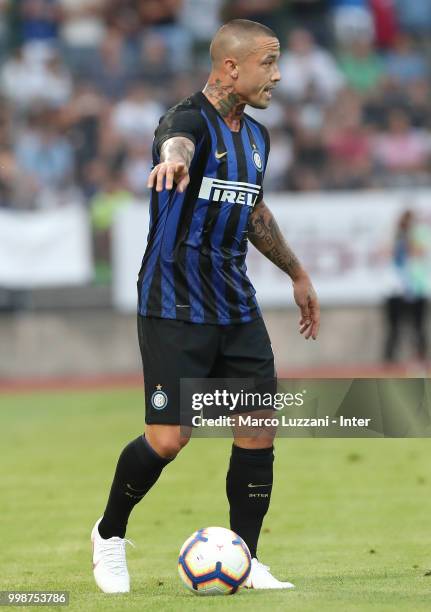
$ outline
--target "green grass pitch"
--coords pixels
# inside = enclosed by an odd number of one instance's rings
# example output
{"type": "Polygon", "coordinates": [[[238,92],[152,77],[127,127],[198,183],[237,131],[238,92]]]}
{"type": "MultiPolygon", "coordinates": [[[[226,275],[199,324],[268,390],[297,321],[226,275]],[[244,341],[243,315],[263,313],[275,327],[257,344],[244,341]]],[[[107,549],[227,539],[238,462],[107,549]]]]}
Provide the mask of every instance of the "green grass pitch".
{"type": "Polygon", "coordinates": [[[431,554],[430,523],[431,510],[429,441],[425,439],[395,440],[369,439],[279,439],[276,446],[276,471],[272,504],[261,539],[260,556],[280,578],[290,579],[297,587],[294,592],[243,591],[232,597],[200,598],[188,592],[179,581],[176,565],[178,550],[185,539],[197,528],[212,525],[228,526],[224,484],[230,440],[193,440],[177,460],[166,469],[157,486],[135,510],[129,524],[128,535],[138,546],[127,550],[133,593],[126,596],[107,596],[97,591],[92,576],[89,534],[93,524],[103,510],[117,456],[125,443],[140,433],[143,416],[142,390],[118,390],[58,392],[0,396],[0,414],[2,435],[0,521],[1,555],[0,590],[70,590],[70,610],[86,611],[132,610],[245,610],[344,611],[431,610],[431,554]]]}

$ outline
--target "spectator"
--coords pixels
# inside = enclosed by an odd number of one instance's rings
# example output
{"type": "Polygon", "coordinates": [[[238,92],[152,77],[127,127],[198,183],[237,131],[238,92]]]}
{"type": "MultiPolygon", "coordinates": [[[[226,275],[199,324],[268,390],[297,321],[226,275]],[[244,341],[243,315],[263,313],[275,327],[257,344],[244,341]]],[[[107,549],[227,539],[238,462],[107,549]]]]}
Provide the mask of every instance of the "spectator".
{"type": "Polygon", "coordinates": [[[105,160],[100,158],[94,158],[83,166],[81,182],[80,184],[85,201],[89,203],[97,193],[101,191],[106,180],[107,172],[107,165],[105,160]]]}
{"type": "Polygon", "coordinates": [[[179,20],[181,27],[187,30],[190,34],[195,42],[205,45],[211,40],[215,32],[221,26],[220,17],[220,13],[223,0],[183,0],[179,16],[179,20]]]}
{"type": "Polygon", "coordinates": [[[17,105],[22,106],[26,105],[29,98],[31,98],[31,89],[29,81],[31,74],[30,67],[23,54],[22,48],[18,48],[3,65],[1,69],[1,74],[0,78],[3,94],[7,99],[17,105]]]}
{"type": "Polygon", "coordinates": [[[61,39],[64,49],[65,59],[75,74],[87,74],[90,66],[96,62],[97,49],[102,42],[105,34],[105,26],[103,18],[103,8],[107,4],[107,0],[60,0],[63,17],[63,22],[61,30],[61,39]]]}
{"type": "Polygon", "coordinates": [[[282,54],[279,64],[282,79],[278,87],[290,100],[299,101],[305,97],[311,85],[315,91],[317,99],[324,103],[331,102],[343,84],[343,78],[334,60],[328,52],[315,45],[312,35],[305,30],[295,29],[288,38],[288,50],[282,54]]]}
{"type": "Polygon", "coordinates": [[[427,79],[410,83],[406,86],[407,102],[413,127],[418,128],[431,129],[431,110],[430,89],[427,79]]]}
{"type": "Polygon", "coordinates": [[[140,60],[139,56],[140,44],[140,40],[143,30],[143,26],[139,11],[139,0],[105,0],[106,4],[106,9],[104,10],[106,31],[115,32],[123,41],[123,60],[127,61],[128,69],[134,68],[136,73],[140,60]]]}
{"type": "Polygon", "coordinates": [[[323,188],[326,182],[327,160],[327,154],[322,142],[322,137],[320,131],[312,128],[311,126],[301,125],[294,135],[294,151],[292,167],[290,174],[290,184],[297,190],[313,190],[323,188]]]}
{"type": "Polygon", "coordinates": [[[379,88],[384,78],[384,64],[374,50],[372,44],[365,39],[358,39],[350,44],[342,53],[339,60],[340,67],[348,85],[348,86],[361,93],[366,94],[379,88]]]}
{"type": "Polygon", "coordinates": [[[428,68],[424,56],[415,49],[411,36],[405,33],[400,33],[397,37],[394,43],[393,49],[386,54],[384,67],[386,76],[400,86],[406,86],[411,82],[425,79],[428,75],[428,68]]]}
{"type": "Polygon", "coordinates": [[[337,42],[342,46],[349,45],[354,41],[364,41],[371,43],[374,39],[374,26],[373,17],[369,9],[368,0],[329,0],[333,8],[334,22],[334,29],[337,42]]]}
{"type": "Polygon", "coordinates": [[[15,151],[17,162],[23,181],[29,183],[36,192],[45,188],[50,189],[61,189],[66,187],[73,177],[74,163],[73,149],[67,139],[59,132],[56,122],[56,117],[51,113],[45,112],[37,116],[31,118],[28,125],[18,137],[15,147],[15,151]]]}
{"type": "Polygon", "coordinates": [[[142,28],[142,25],[139,10],[139,0],[105,0],[106,8],[104,11],[106,24],[109,29],[113,31],[116,31],[129,42],[138,34],[142,28]]]}
{"type": "Polygon", "coordinates": [[[292,140],[285,130],[278,128],[274,128],[270,131],[271,145],[271,163],[267,165],[267,170],[265,176],[265,188],[269,191],[279,191],[287,188],[288,178],[288,173],[293,160],[293,153],[292,140]]]}
{"type": "Polygon", "coordinates": [[[0,208],[12,208],[15,203],[15,186],[17,182],[18,174],[18,170],[16,164],[16,160],[11,150],[4,148],[0,150],[0,208]]]}
{"type": "Polygon", "coordinates": [[[124,96],[131,82],[137,78],[138,74],[138,67],[134,66],[129,54],[124,38],[117,30],[108,30],[98,51],[98,55],[97,64],[92,68],[91,75],[91,79],[101,93],[109,99],[113,101],[120,99],[124,96]]]}
{"type": "Polygon", "coordinates": [[[390,296],[385,303],[385,313],[387,324],[387,332],[384,350],[384,360],[391,362],[395,360],[400,338],[400,330],[406,322],[414,333],[415,358],[421,361],[426,361],[428,345],[426,327],[427,294],[430,287],[430,276],[431,268],[430,251],[431,237],[429,227],[420,223],[411,210],[406,210],[400,217],[396,231],[392,254],[392,261],[396,283],[390,296]]]}
{"type": "Polygon", "coordinates": [[[128,148],[124,163],[124,174],[126,186],[136,197],[143,197],[147,195],[147,185],[148,175],[152,166],[151,147],[151,141],[144,142],[134,142],[128,148]]]}
{"type": "Polygon", "coordinates": [[[104,119],[108,114],[108,105],[91,83],[83,82],[76,87],[75,94],[68,104],[63,108],[60,115],[62,127],[67,133],[69,139],[73,146],[75,154],[76,178],[79,183],[84,180],[86,165],[95,159],[101,152],[101,125],[104,119]]]}
{"type": "Polygon", "coordinates": [[[287,110],[287,123],[292,136],[293,145],[292,150],[293,156],[291,168],[289,175],[289,184],[300,190],[314,190],[318,188],[323,188],[326,169],[326,160],[327,156],[323,146],[322,137],[322,130],[324,119],[324,107],[318,104],[312,87],[310,87],[302,103],[295,106],[291,105],[287,110]]]}
{"type": "Polygon", "coordinates": [[[376,136],[373,148],[375,160],[386,175],[391,177],[391,184],[408,185],[417,184],[419,180],[428,181],[428,175],[431,147],[430,134],[413,128],[409,117],[404,109],[393,109],[388,115],[388,132],[382,132],[376,136]]]}
{"type": "Polygon", "coordinates": [[[302,165],[296,161],[294,162],[289,173],[289,189],[294,192],[308,192],[319,191],[322,187],[322,183],[318,174],[312,170],[312,168],[302,165]]]}
{"type": "Polygon", "coordinates": [[[61,14],[60,7],[57,0],[21,0],[20,5],[21,33],[23,45],[30,47],[33,54],[39,52],[43,58],[46,50],[56,45],[58,41],[58,28],[61,14]]]}
{"type": "Polygon", "coordinates": [[[157,88],[162,89],[167,86],[171,86],[174,73],[169,57],[169,50],[165,42],[165,38],[155,32],[148,32],[143,35],[141,44],[139,77],[148,85],[157,88]]]}
{"type": "Polygon", "coordinates": [[[155,33],[162,37],[169,52],[169,64],[172,69],[179,71],[192,68],[192,38],[188,30],[181,26],[180,21],[180,13],[182,4],[182,0],[138,0],[138,9],[142,24],[146,33],[155,33]]]}
{"type": "Polygon", "coordinates": [[[0,59],[3,59],[5,53],[6,53],[9,42],[8,21],[8,0],[0,0],[0,59]]]}
{"type": "Polygon", "coordinates": [[[431,127],[430,66],[426,38],[411,36],[431,26],[431,1],[391,0],[260,0],[225,2],[219,0],[29,0],[16,1],[0,0],[0,41],[6,54],[0,69],[0,83],[4,100],[0,106],[0,155],[4,168],[0,168],[0,206],[37,206],[46,188],[56,190],[55,202],[68,185],[76,184],[88,200],[107,190],[107,167],[112,169],[125,190],[141,197],[145,194],[143,177],[148,166],[153,130],[164,110],[204,85],[204,65],[197,54],[202,43],[207,61],[207,42],[220,20],[220,4],[228,17],[256,18],[279,31],[288,44],[279,61],[283,79],[275,92],[269,114],[250,108],[246,111],[265,123],[273,137],[267,189],[308,190],[431,185],[429,134],[431,127]],[[337,62],[321,43],[328,43],[328,18],[334,15],[340,47],[337,62]],[[56,110],[53,126],[48,120],[51,114],[35,119],[37,112],[56,110]],[[2,31],[17,51],[8,53],[2,31]],[[9,30],[1,29],[6,8],[9,30]],[[394,1],[399,11],[399,25],[393,16],[394,1]],[[13,131],[19,136],[11,143],[13,131]],[[293,29],[289,38],[286,26],[293,29]]]}
{"type": "Polygon", "coordinates": [[[402,29],[414,35],[424,36],[428,36],[431,28],[431,2],[428,0],[395,0],[398,18],[400,24],[402,29]]]}
{"type": "Polygon", "coordinates": [[[116,169],[109,169],[105,167],[104,181],[101,190],[95,194],[90,203],[92,221],[96,232],[105,232],[111,229],[115,212],[125,205],[131,202],[132,198],[130,192],[125,188],[121,173],[116,169]]]}
{"type": "Polygon", "coordinates": [[[302,28],[310,31],[319,44],[326,46],[330,45],[332,37],[328,12],[327,0],[290,0],[284,4],[287,17],[287,24],[281,20],[281,24],[286,28],[302,28]]]}
{"type": "Polygon", "coordinates": [[[111,281],[111,234],[114,217],[117,211],[126,206],[133,200],[133,196],[125,187],[121,172],[112,168],[108,169],[105,165],[104,170],[105,174],[101,190],[93,196],[90,202],[91,217],[93,226],[95,269],[95,283],[106,284],[111,281]]]}
{"type": "Polygon", "coordinates": [[[22,50],[18,49],[13,57],[8,60],[4,65],[1,72],[1,81],[4,95],[17,107],[26,110],[38,103],[45,107],[57,108],[66,103],[71,96],[73,84],[70,75],[65,67],[61,62],[58,55],[51,53],[51,57],[44,62],[32,60],[31,54],[24,55],[22,50]]]}
{"type": "Polygon", "coordinates": [[[151,142],[154,132],[155,127],[158,123],[164,111],[163,106],[151,97],[149,89],[140,83],[135,83],[130,88],[126,97],[115,105],[112,111],[111,122],[111,126],[117,136],[125,142],[133,142],[145,140],[151,142]]]}
{"type": "Polygon", "coordinates": [[[0,98],[0,139],[1,147],[5,147],[10,148],[11,146],[13,133],[12,130],[12,114],[8,104],[6,100],[0,98]]]}
{"type": "Polygon", "coordinates": [[[373,17],[375,37],[375,42],[378,48],[391,48],[393,45],[399,32],[394,1],[395,0],[369,0],[370,9],[373,17]]]}
{"type": "Polygon", "coordinates": [[[362,109],[360,99],[356,93],[351,91],[345,91],[328,114],[327,123],[325,130],[325,141],[328,157],[328,187],[335,189],[351,189],[366,188],[370,186],[371,164],[371,144],[369,134],[362,120],[362,109]]]}

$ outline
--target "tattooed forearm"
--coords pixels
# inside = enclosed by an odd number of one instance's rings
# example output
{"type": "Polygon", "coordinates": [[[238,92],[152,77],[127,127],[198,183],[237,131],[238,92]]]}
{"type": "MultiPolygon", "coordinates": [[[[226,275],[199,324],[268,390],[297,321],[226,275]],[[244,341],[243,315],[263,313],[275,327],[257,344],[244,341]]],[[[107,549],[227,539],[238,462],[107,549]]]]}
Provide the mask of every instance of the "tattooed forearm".
{"type": "Polygon", "coordinates": [[[187,168],[189,168],[195,151],[195,146],[189,138],[177,136],[176,137],[170,138],[163,143],[161,147],[161,162],[180,162],[185,164],[187,168]]]}
{"type": "Polygon", "coordinates": [[[256,207],[250,216],[248,237],[254,246],[280,269],[285,272],[294,280],[298,277],[303,270],[299,261],[286,242],[271,212],[266,206],[262,200],[256,207]]]}

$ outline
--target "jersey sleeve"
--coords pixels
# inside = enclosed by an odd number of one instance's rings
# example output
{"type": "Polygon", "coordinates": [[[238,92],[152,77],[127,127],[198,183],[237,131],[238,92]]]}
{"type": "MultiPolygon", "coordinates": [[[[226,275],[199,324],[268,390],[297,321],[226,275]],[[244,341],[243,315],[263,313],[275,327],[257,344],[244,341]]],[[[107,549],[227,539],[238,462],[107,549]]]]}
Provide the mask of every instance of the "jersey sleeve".
{"type": "MultiPolygon", "coordinates": [[[[263,169],[263,177],[261,178],[265,178],[264,177],[267,165],[270,149],[270,140],[269,133],[267,129],[267,128],[262,125],[261,129],[265,144],[265,157],[263,169]]],[[[261,189],[257,200],[256,203],[260,203],[263,199],[264,195],[264,191],[263,184],[261,189]]]]}
{"type": "Polygon", "coordinates": [[[161,145],[167,140],[176,136],[180,136],[188,138],[196,145],[200,140],[206,131],[206,123],[198,109],[188,109],[186,110],[176,110],[172,112],[168,112],[161,120],[159,125],[155,133],[154,148],[157,154],[160,154],[161,145]]]}

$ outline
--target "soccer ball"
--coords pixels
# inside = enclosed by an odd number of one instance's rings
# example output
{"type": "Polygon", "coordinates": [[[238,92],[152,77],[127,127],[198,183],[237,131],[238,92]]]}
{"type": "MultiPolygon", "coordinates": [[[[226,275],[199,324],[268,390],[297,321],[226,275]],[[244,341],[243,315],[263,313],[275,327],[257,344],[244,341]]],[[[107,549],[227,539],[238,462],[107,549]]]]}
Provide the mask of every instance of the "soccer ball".
{"type": "Polygon", "coordinates": [[[251,566],[251,560],[250,553],[246,544],[237,534],[228,529],[220,527],[209,527],[197,531],[185,541],[180,551],[178,562],[178,569],[180,577],[187,588],[200,595],[223,595],[234,594],[245,582],[250,572],[251,566]]]}

